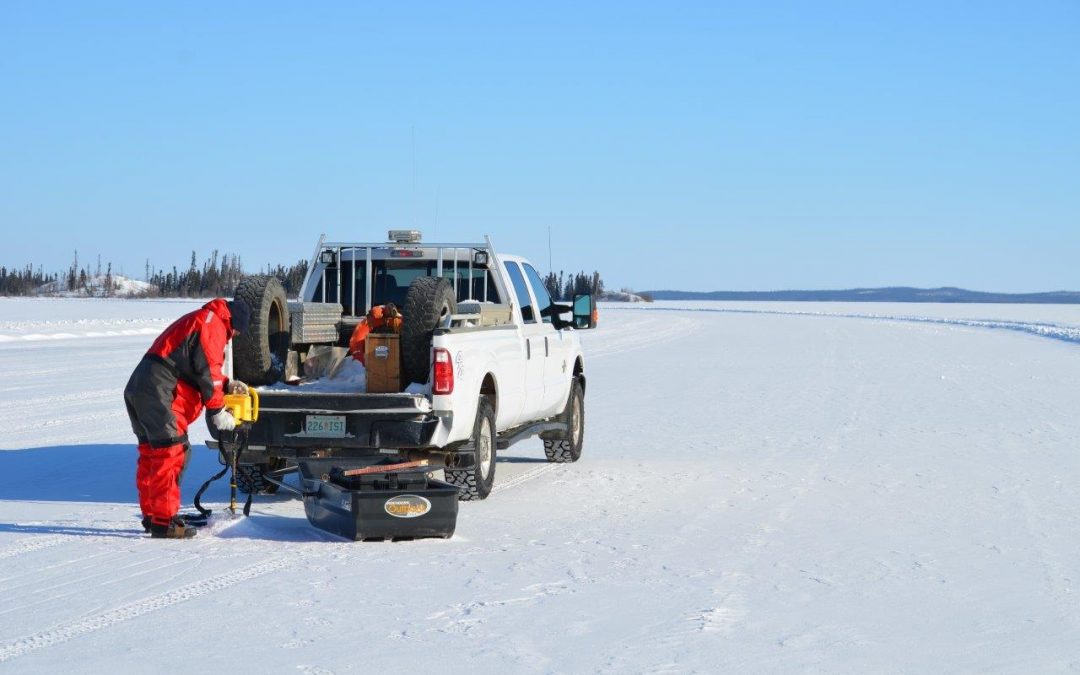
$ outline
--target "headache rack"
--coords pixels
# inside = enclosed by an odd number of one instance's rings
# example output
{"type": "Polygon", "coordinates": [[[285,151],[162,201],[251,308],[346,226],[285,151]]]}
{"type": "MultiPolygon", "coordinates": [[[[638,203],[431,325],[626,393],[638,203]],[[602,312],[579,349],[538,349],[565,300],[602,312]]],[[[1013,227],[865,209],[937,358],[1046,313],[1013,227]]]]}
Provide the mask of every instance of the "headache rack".
{"type": "Polygon", "coordinates": [[[491,274],[491,270],[499,262],[490,238],[486,235],[484,243],[422,243],[417,231],[391,231],[392,237],[410,233],[412,238],[403,237],[395,241],[372,243],[326,241],[325,235],[321,236],[310,264],[309,273],[300,291],[300,300],[321,303],[333,302],[342,305],[342,317],[362,317],[372,308],[375,282],[373,263],[384,261],[435,261],[434,274],[450,280],[459,299],[489,302],[488,283],[493,283],[502,299],[510,297],[498,274],[491,274]],[[359,284],[358,271],[363,265],[363,283],[359,284]],[[460,284],[464,284],[463,292],[459,293],[460,284]],[[476,293],[478,277],[480,291],[476,293]],[[362,286],[362,292],[358,292],[358,286],[362,286]]]}

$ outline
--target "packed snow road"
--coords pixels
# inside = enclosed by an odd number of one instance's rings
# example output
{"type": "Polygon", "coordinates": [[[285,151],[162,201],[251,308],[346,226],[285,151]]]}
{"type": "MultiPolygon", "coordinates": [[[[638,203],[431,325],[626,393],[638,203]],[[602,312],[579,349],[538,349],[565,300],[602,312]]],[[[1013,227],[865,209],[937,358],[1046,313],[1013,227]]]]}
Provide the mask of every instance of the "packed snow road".
{"type": "MultiPolygon", "coordinates": [[[[1076,309],[1053,307],[660,303],[651,307],[603,306],[600,329],[586,334],[586,439],[583,459],[575,465],[547,465],[537,441],[514,446],[498,464],[495,494],[485,502],[463,504],[453,540],[370,544],[344,542],[309,527],[301,503],[283,496],[256,500],[251,519],[217,520],[194,541],[151,541],[140,532],[133,480],[135,453],[120,394],[128,375],[154,335],[193,303],[74,300],[0,300],[0,653],[0,671],[27,673],[164,671],[369,672],[388,669],[449,672],[1045,672],[1080,668],[1080,620],[1075,591],[1080,579],[1080,456],[1080,345],[1041,337],[1038,325],[1080,329],[1076,309]],[[1035,331],[902,320],[903,315],[1026,324],[1035,331]],[[855,318],[853,314],[889,315],[889,320],[855,318]]],[[[199,446],[184,483],[185,503],[217,465],[213,453],[199,446]]],[[[206,500],[219,507],[227,497],[221,485],[206,500]]]]}

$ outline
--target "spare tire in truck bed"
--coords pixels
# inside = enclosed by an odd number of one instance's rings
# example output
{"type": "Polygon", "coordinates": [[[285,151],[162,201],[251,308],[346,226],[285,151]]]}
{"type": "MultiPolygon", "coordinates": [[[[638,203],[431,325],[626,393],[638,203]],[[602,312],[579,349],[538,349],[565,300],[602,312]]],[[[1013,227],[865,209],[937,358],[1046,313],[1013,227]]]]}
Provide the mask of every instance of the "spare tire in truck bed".
{"type": "Polygon", "coordinates": [[[249,329],[233,338],[233,370],[235,378],[252,385],[272,384],[282,378],[290,342],[290,321],[285,292],[279,280],[272,276],[261,275],[245,277],[236,288],[234,298],[246,300],[252,310],[249,329]]]}
{"type": "Polygon", "coordinates": [[[408,287],[402,312],[403,320],[400,339],[402,366],[405,383],[427,383],[430,371],[430,354],[433,330],[448,316],[456,312],[456,300],[453,288],[448,279],[437,277],[418,277],[408,287]]]}

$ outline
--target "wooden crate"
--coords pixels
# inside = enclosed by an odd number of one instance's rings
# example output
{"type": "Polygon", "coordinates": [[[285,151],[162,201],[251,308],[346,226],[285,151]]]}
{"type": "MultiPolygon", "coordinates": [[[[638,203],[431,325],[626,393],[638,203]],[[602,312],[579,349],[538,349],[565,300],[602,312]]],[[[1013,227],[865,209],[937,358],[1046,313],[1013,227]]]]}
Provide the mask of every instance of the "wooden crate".
{"type": "Polygon", "coordinates": [[[402,390],[401,375],[401,368],[399,336],[392,334],[371,334],[366,338],[365,347],[365,358],[367,385],[366,392],[371,393],[397,393],[402,390]]]}

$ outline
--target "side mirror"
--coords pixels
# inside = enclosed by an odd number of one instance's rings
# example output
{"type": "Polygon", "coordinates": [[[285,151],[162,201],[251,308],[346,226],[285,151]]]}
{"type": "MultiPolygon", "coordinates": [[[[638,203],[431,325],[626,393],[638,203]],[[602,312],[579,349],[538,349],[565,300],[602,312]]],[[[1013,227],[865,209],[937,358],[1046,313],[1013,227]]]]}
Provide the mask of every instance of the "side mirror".
{"type": "Polygon", "coordinates": [[[598,320],[598,315],[595,303],[592,296],[588,294],[583,294],[574,296],[573,309],[573,317],[574,327],[578,329],[590,329],[596,327],[598,320]]]}

